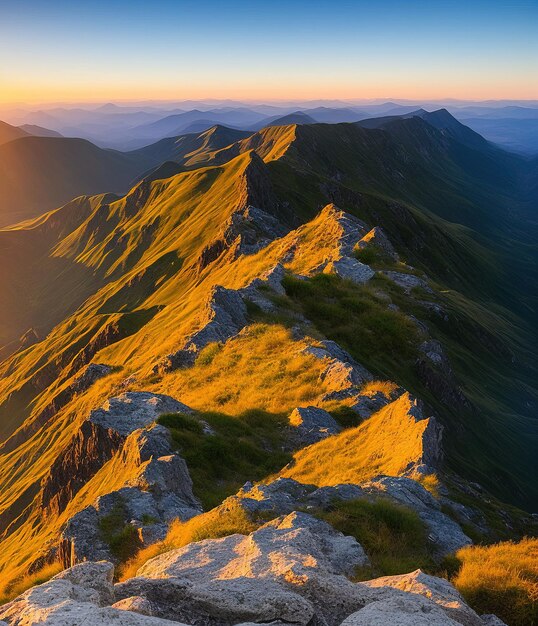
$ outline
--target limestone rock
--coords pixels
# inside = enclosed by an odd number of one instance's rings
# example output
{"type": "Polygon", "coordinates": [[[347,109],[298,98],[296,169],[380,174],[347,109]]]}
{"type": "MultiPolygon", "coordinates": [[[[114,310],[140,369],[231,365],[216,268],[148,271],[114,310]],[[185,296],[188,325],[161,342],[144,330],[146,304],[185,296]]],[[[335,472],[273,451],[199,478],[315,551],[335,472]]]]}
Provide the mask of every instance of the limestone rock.
{"type": "Polygon", "coordinates": [[[110,605],[114,600],[114,589],[113,584],[114,568],[112,563],[104,561],[98,562],[87,562],[81,563],[61,572],[54,577],[53,580],[66,580],[75,585],[96,591],[98,595],[99,603],[102,606],[110,605]]]}
{"type": "MultiPolygon", "coordinates": [[[[330,525],[307,514],[294,512],[266,524],[246,537],[241,535],[232,535],[224,538],[201,541],[161,555],[150,560],[138,570],[137,576],[145,579],[188,581],[196,587],[215,581],[233,580],[239,584],[246,579],[255,579],[265,584],[271,582],[300,595],[314,606],[317,613],[332,626],[347,615],[363,605],[372,594],[371,590],[353,584],[346,577],[354,572],[357,567],[367,564],[368,560],[362,548],[354,538],[345,536],[335,531],[330,525]]],[[[275,612],[269,619],[280,619],[275,612]]],[[[128,595],[139,592],[129,588],[128,595]]]]}
{"type": "Polygon", "coordinates": [[[387,396],[381,392],[377,392],[372,394],[358,394],[354,399],[353,403],[350,408],[357,413],[357,415],[363,419],[366,419],[390,403],[393,398],[387,396]]]}
{"type": "MultiPolygon", "coordinates": [[[[178,626],[178,621],[173,622],[110,607],[99,606],[100,600],[100,593],[92,588],[84,586],[90,580],[80,580],[81,585],[70,580],[70,573],[66,572],[64,578],[56,577],[48,582],[30,589],[11,602],[0,607],[0,619],[4,619],[12,626],[72,626],[82,624],[86,626],[102,626],[106,624],[114,624],[118,626],[178,626]]],[[[92,567],[100,564],[88,564],[92,567]]],[[[90,571],[86,568],[85,575],[90,571]]]]}
{"type": "MultiPolygon", "coordinates": [[[[298,509],[309,509],[314,508],[329,509],[336,501],[351,500],[366,496],[364,491],[357,485],[345,484],[328,487],[318,488],[314,485],[306,485],[290,478],[279,478],[269,483],[254,485],[248,482],[237,495],[232,497],[234,502],[250,513],[256,515],[269,512],[275,515],[286,515],[298,509]]],[[[228,502],[224,501],[223,506],[228,502]]]]}
{"type": "Polygon", "coordinates": [[[441,609],[433,603],[422,597],[409,594],[403,594],[397,596],[369,603],[365,607],[349,616],[340,624],[343,626],[459,626],[459,623],[453,620],[441,609]]]}
{"type": "Polygon", "coordinates": [[[383,274],[407,292],[410,292],[414,288],[421,288],[428,292],[432,293],[432,290],[429,286],[426,280],[412,274],[404,273],[393,271],[383,271],[382,274],[383,274]]]}
{"type": "Polygon", "coordinates": [[[240,290],[241,297],[245,300],[252,302],[261,309],[266,312],[271,312],[275,311],[276,307],[268,296],[268,292],[279,295],[284,295],[285,291],[282,285],[282,281],[285,275],[285,268],[279,263],[267,271],[264,272],[257,278],[244,288],[240,290]]]}
{"type": "Polygon", "coordinates": [[[344,258],[330,262],[326,266],[323,273],[331,273],[360,285],[364,284],[370,280],[376,273],[367,265],[360,262],[356,259],[349,257],[344,257],[344,258]]]}
{"type": "Polygon", "coordinates": [[[305,348],[304,352],[326,363],[326,367],[320,376],[320,379],[332,390],[323,396],[323,400],[338,399],[349,396],[356,392],[356,388],[373,379],[372,374],[365,368],[361,365],[335,342],[328,340],[323,340],[317,345],[312,345],[305,348]]]}
{"type": "MultiPolygon", "coordinates": [[[[59,543],[59,560],[66,568],[84,560],[115,560],[108,546],[104,541],[100,530],[101,522],[110,515],[121,515],[125,528],[129,523],[137,533],[140,547],[161,539],[166,533],[166,527],[174,519],[186,520],[200,513],[202,509],[192,490],[192,483],[185,460],[173,452],[169,431],[159,424],[133,431],[124,439],[120,436],[115,449],[110,450],[107,457],[92,460],[90,449],[76,450],[86,464],[92,461],[91,471],[78,477],[82,484],[98,473],[109,458],[115,457],[125,469],[124,486],[100,497],[91,505],[72,516],[65,525],[59,543]]],[[[123,433],[142,421],[156,418],[161,411],[171,409],[189,409],[171,398],[152,394],[134,394],[137,399],[142,395],[141,402],[121,402],[122,396],[116,398],[110,411],[104,410],[96,416],[106,424],[115,422],[123,433]],[[118,408],[125,404],[129,408],[134,407],[134,417],[130,422],[118,408]]],[[[100,433],[116,433],[110,429],[88,421],[83,424],[89,424],[100,433]]],[[[133,394],[124,394],[131,399],[133,394]]]]}
{"type": "Polygon", "coordinates": [[[153,616],[153,610],[150,602],[146,599],[140,596],[131,596],[119,601],[112,604],[112,608],[129,611],[140,614],[144,615],[153,616]]]}
{"type": "Polygon", "coordinates": [[[314,611],[312,604],[297,594],[272,581],[244,577],[220,580],[211,580],[194,584],[182,578],[167,578],[161,579],[142,577],[137,577],[116,585],[116,597],[123,597],[132,593],[147,600],[152,608],[153,614],[159,617],[208,626],[232,625],[242,621],[270,622],[274,620],[281,620],[288,623],[307,624],[312,618],[314,611]]]}
{"type": "Polygon", "coordinates": [[[212,288],[198,324],[199,329],[187,338],[182,348],[166,357],[154,366],[154,372],[167,372],[184,367],[191,366],[194,362],[198,353],[207,345],[214,342],[224,342],[236,335],[247,325],[247,313],[246,306],[238,290],[227,289],[218,285],[212,288]]]}
{"type": "Polygon", "coordinates": [[[155,577],[172,576],[200,582],[208,577],[225,578],[234,578],[242,576],[279,579],[291,567],[299,571],[315,567],[315,570],[341,574],[352,573],[356,567],[367,564],[368,560],[362,548],[355,539],[337,532],[329,524],[304,513],[294,512],[288,515],[269,522],[248,536],[234,535],[221,539],[201,541],[161,555],[149,561],[138,572],[139,576],[155,577]],[[271,557],[276,554],[280,557],[277,562],[271,557]],[[204,562],[204,568],[199,567],[200,562],[204,562]]]}
{"type": "Polygon", "coordinates": [[[338,433],[341,429],[339,425],[327,411],[313,406],[296,408],[289,416],[289,423],[293,430],[293,438],[301,447],[312,444],[325,438],[338,433]]]}
{"type": "Polygon", "coordinates": [[[145,392],[126,392],[119,396],[108,399],[101,408],[92,411],[89,417],[89,421],[106,429],[114,430],[124,437],[138,429],[146,427],[155,422],[158,417],[166,413],[193,413],[190,408],[169,396],[145,392]]]}
{"type": "Polygon", "coordinates": [[[465,602],[462,596],[451,583],[444,579],[428,575],[419,569],[407,574],[383,577],[361,583],[372,588],[395,588],[410,594],[416,594],[424,597],[434,602],[445,611],[450,618],[466,626],[483,626],[480,618],[465,602]]]}

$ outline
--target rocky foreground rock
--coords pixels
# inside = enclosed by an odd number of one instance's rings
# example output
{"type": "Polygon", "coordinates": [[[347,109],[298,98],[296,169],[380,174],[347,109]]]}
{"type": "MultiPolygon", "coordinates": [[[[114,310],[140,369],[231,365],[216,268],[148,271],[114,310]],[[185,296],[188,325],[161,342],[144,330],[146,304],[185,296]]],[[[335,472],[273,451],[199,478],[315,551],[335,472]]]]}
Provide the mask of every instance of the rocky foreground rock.
{"type": "Polygon", "coordinates": [[[174,623],[209,626],[259,623],[335,625],[404,626],[484,626],[491,623],[489,615],[483,620],[466,603],[454,587],[446,580],[427,575],[419,570],[405,575],[380,578],[364,582],[354,582],[350,579],[358,568],[368,563],[368,558],[360,544],[353,538],[336,531],[328,524],[305,513],[293,512],[269,522],[247,536],[237,535],[196,542],[153,558],[142,566],[135,577],[113,585],[113,564],[104,561],[81,563],[61,573],[48,582],[31,589],[0,609],[0,619],[12,626],[33,626],[41,623],[52,626],[117,624],[121,626],[156,626],[174,623]]]}

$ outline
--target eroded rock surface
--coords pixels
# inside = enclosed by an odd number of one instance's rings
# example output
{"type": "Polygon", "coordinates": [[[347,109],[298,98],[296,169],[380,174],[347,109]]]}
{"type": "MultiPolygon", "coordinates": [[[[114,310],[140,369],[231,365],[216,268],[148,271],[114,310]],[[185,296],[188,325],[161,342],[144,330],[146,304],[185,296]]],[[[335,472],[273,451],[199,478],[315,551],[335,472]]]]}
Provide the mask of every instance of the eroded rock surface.
{"type": "Polygon", "coordinates": [[[310,406],[308,407],[298,407],[289,415],[289,422],[292,432],[291,436],[294,443],[299,447],[312,444],[325,438],[340,432],[341,428],[331,415],[326,411],[317,407],[310,406]]]}

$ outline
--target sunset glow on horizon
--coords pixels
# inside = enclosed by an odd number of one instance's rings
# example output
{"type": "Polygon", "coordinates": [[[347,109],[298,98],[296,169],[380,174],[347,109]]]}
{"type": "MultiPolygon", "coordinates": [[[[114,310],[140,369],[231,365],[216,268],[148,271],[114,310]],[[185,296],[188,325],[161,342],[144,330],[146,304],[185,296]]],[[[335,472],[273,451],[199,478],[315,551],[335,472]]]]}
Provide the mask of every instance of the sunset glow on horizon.
{"type": "Polygon", "coordinates": [[[481,0],[442,2],[384,0],[378,3],[360,1],[332,3],[326,0],[248,3],[241,0],[226,3],[161,0],[155,3],[121,0],[74,4],[59,0],[46,3],[29,0],[14,3],[0,0],[0,104],[10,103],[228,98],[245,100],[402,98],[415,99],[538,99],[538,74],[538,5],[536,1],[506,2],[481,0]]]}

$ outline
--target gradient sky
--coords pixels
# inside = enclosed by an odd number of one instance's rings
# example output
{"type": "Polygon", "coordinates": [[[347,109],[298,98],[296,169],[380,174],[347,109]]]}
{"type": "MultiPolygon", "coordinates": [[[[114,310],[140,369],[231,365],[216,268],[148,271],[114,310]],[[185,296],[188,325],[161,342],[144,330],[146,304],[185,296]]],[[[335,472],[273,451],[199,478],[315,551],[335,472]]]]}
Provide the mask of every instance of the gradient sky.
{"type": "Polygon", "coordinates": [[[390,0],[366,1],[312,0],[231,0],[153,0],[0,0],[0,102],[85,101],[139,99],[229,98],[239,99],[328,98],[332,99],[395,98],[538,99],[538,0],[501,1],[497,0],[390,0]]]}

